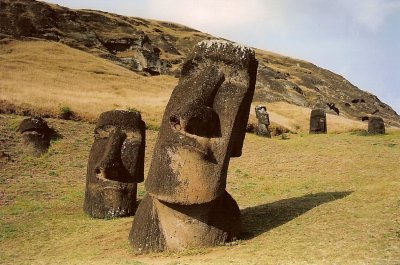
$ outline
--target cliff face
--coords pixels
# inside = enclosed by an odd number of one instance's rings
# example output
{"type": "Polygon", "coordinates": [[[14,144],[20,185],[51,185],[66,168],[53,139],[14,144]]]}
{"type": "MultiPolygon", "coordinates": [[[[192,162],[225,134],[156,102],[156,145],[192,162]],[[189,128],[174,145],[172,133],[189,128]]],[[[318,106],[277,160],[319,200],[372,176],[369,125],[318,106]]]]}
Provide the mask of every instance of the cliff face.
{"type": "MultiPolygon", "coordinates": [[[[195,43],[205,39],[212,39],[212,36],[178,24],[117,15],[93,10],[73,10],[60,6],[32,0],[0,0],[0,37],[3,42],[11,38],[22,39],[43,39],[60,42],[72,47],[94,54],[134,71],[147,75],[156,75],[165,74],[179,76],[179,69],[184,59],[195,43]]],[[[389,124],[400,127],[400,116],[389,106],[381,101],[374,95],[359,89],[341,76],[307,62],[287,57],[270,52],[257,50],[259,65],[254,101],[261,102],[285,101],[291,104],[313,108],[317,107],[324,108],[329,112],[345,116],[354,119],[360,119],[372,114],[380,116],[389,124]]]]}

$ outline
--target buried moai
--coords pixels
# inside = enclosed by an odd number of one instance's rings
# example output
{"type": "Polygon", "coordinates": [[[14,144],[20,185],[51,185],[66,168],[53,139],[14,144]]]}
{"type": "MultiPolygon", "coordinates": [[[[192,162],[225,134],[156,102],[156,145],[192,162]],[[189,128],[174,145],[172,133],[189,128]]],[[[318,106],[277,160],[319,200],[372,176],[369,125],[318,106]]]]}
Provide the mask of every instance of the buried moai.
{"type": "Polygon", "coordinates": [[[39,117],[32,117],[23,120],[20,124],[18,130],[22,136],[22,141],[24,149],[24,152],[33,156],[37,157],[41,155],[47,151],[50,145],[51,136],[53,132],[48,126],[46,121],[39,117]]]}
{"type": "Polygon", "coordinates": [[[371,134],[385,134],[385,127],[383,119],[380,117],[375,116],[371,116],[368,120],[368,133],[371,134]]]}
{"type": "Polygon", "coordinates": [[[325,110],[321,109],[315,109],[311,111],[310,122],[310,134],[316,134],[323,133],[327,133],[327,125],[326,114],[325,110]]]}
{"type": "Polygon", "coordinates": [[[268,127],[270,125],[269,116],[269,115],[265,106],[261,105],[257,105],[255,108],[256,117],[258,120],[258,125],[256,131],[257,135],[263,136],[266,137],[271,138],[271,133],[268,127]]]}
{"type": "Polygon", "coordinates": [[[237,238],[240,232],[240,211],[235,200],[225,191],[228,165],[231,157],[240,157],[241,153],[252,99],[254,92],[258,63],[253,50],[230,42],[218,40],[211,40],[198,43],[182,67],[182,76],[169,101],[164,114],[145,186],[148,192],[138,207],[129,237],[130,242],[135,249],[143,252],[168,250],[173,251],[188,248],[214,246],[237,238]]]}
{"type": "Polygon", "coordinates": [[[136,203],[137,183],[144,180],[145,129],[145,124],[142,120],[139,112],[134,112],[119,110],[103,112],[99,118],[94,131],[95,139],[91,149],[87,168],[86,187],[84,205],[84,211],[91,216],[97,218],[109,218],[133,215],[136,209],[136,203]]]}

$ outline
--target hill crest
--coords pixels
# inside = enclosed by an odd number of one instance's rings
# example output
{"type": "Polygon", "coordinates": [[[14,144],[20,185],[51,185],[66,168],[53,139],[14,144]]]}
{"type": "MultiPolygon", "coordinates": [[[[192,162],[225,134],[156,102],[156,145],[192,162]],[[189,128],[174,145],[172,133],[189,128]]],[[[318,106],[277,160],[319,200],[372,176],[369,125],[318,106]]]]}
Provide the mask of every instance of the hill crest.
{"type": "MultiPolygon", "coordinates": [[[[143,75],[167,75],[179,77],[181,65],[194,44],[202,40],[214,38],[210,35],[175,23],[144,19],[136,17],[128,17],[95,10],[74,10],[52,4],[30,0],[0,0],[0,36],[3,41],[10,39],[43,39],[62,43],[72,47],[95,55],[143,75]]],[[[400,116],[389,106],[378,99],[375,95],[361,90],[339,75],[308,62],[269,52],[256,49],[259,65],[254,102],[270,103],[275,102],[285,102],[303,107],[312,108],[318,107],[326,109],[329,113],[342,116],[356,120],[360,120],[369,115],[377,115],[382,117],[388,125],[400,126],[400,116]]]]}

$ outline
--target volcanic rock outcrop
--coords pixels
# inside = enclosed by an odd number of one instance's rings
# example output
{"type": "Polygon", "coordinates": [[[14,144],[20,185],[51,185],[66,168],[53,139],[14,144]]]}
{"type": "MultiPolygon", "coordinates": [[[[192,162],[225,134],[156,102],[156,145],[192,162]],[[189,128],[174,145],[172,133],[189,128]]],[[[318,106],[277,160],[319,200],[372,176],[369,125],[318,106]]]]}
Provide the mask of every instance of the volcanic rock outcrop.
{"type": "Polygon", "coordinates": [[[47,151],[50,145],[50,142],[52,131],[48,126],[46,121],[39,117],[32,117],[23,120],[20,124],[18,130],[21,133],[24,150],[27,154],[37,157],[41,155],[47,151]]]}
{"type": "Polygon", "coordinates": [[[259,105],[255,107],[256,118],[258,119],[258,126],[256,130],[256,133],[261,136],[271,138],[271,133],[268,127],[270,125],[269,116],[269,115],[265,106],[261,105],[259,105]]]}
{"type": "Polygon", "coordinates": [[[240,156],[255,85],[258,61],[253,50],[227,41],[213,40],[198,43],[183,65],[181,76],[178,86],[174,89],[165,111],[155,148],[148,177],[145,183],[148,193],[139,206],[132,227],[129,239],[134,248],[141,251],[181,250],[186,248],[214,246],[231,240],[237,237],[240,231],[240,213],[237,203],[225,190],[226,186],[227,170],[230,158],[240,156]]]}
{"type": "Polygon", "coordinates": [[[91,216],[97,218],[109,218],[133,215],[137,206],[136,203],[137,183],[144,181],[145,127],[145,123],[142,121],[140,113],[120,110],[115,110],[102,113],[99,118],[94,131],[95,139],[91,149],[87,169],[86,188],[84,206],[84,211],[91,216]]]}
{"type": "Polygon", "coordinates": [[[327,133],[327,125],[326,114],[325,110],[321,109],[315,109],[311,111],[310,120],[310,133],[312,134],[327,133]]]}

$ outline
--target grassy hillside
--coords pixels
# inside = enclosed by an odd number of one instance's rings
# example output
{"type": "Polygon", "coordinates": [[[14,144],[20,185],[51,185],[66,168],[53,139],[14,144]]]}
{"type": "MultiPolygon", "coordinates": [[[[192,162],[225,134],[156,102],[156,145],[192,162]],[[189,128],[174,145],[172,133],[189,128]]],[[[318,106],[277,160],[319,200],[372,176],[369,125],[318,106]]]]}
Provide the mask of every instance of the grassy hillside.
{"type": "MultiPolygon", "coordinates": [[[[77,49],[104,59],[114,64],[144,75],[162,75],[179,76],[181,67],[188,54],[199,41],[215,37],[183,25],[173,23],[135,17],[130,17],[94,10],[75,10],[41,1],[29,0],[0,0],[0,43],[7,39],[18,40],[35,40],[39,39],[62,43],[72,48],[77,49]]],[[[297,106],[311,108],[323,108],[332,114],[339,111],[341,116],[359,121],[369,115],[377,115],[382,117],[388,125],[400,127],[400,116],[389,106],[381,101],[374,95],[356,87],[344,77],[305,61],[263,50],[255,49],[259,63],[254,100],[268,102],[286,102],[297,106]]],[[[114,83],[113,89],[124,89],[123,85],[119,86],[114,83]]],[[[16,104],[13,108],[22,107],[17,103],[6,101],[5,103],[16,104]]],[[[146,81],[144,85],[142,92],[147,90],[146,81]]],[[[154,82],[164,86],[162,77],[160,82],[154,82]]],[[[27,65],[37,63],[27,60],[27,65]]],[[[105,76],[99,78],[108,81],[105,76]]],[[[79,78],[85,79],[86,75],[79,78]]]]}
{"type": "Polygon", "coordinates": [[[149,123],[157,123],[162,115],[173,87],[177,84],[177,79],[166,75],[147,78],[143,76],[95,56],[69,47],[60,43],[44,41],[32,41],[28,42],[12,41],[8,44],[0,45],[0,99],[17,105],[24,106],[28,109],[35,110],[40,114],[49,114],[56,117],[60,112],[60,108],[66,106],[86,120],[95,121],[101,112],[112,109],[120,109],[135,108],[141,110],[145,120],[149,123]]]}
{"type": "MultiPolygon", "coordinates": [[[[4,100],[0,105],[0,110],[5,110],[10,102],[19,107],[21,114],[24,110],[30,113],[54,117],[59,115],[62,107],[68,107],[80,117],[88,121],[95,121],[101,112],[113,109],[122,109],[135,108],[141,111],[144,119],[149,126],[157,127],[160,122],[171,92],[178,82],[177,78],[166,75],[146,77],[93,55],[69,47],[60,43],[45,41],[11,41],[6,44],[0,45],[0,100],[4,100]]],[[[257,104],[266,104],[271,116],[271,120],[275,125],[287,128],[294,132],[307,132],[309,127],[310,108],[298,106],[284,102],[276,102],[272,103],[255,101],[253,107],[257,104]]],[[[359,121],[355,121],[342,116],[328,114],[328,132],[344,132],[367,128],[367,124],[359,121]]],[[[254,108],[252,108],[250,121],[256,123],[254,108]]]]}
{"type": "MultiPolygon", "coordinates": [[[[94,220],[85,215],[82,209],[87,159],[92,140],[93,125],[85,122],[64,121],[56,119],[46,119],[64,137],[52,142],[49,152],[40,158],[25,156],[21,151],[19,144],[20,139],[15,130],[23,117],[14,115],[0,115],[0,141],[4,152],[11,157],[0,157],[0,264],[328,264],[397,264],[400,259],[400,177],[400,132],[393,132],[386,135],[370,136],[354,133],[330,134],[326,135],[290,134],[286,141],[279,138],[267,139],[251,134],[246,135],[242,157],[232,159],[229,168],[227,189],[237,201],[242,211],[243,239],[232,245],[205,249],[196,249],[174,254],[170,253],[139,255],[130,250],[127,239],[133,217],[105,220],[94,220]]],[[[147,131],[146,170],[148,170],[156,135],[155,131],[147,131]]],[[[139,185],[139,198],[144,196],[143,184],[139,185]]]]}

